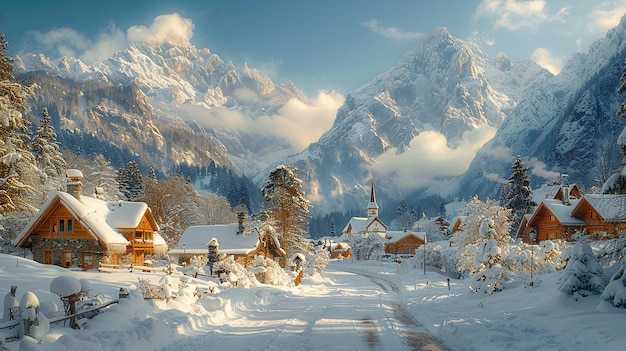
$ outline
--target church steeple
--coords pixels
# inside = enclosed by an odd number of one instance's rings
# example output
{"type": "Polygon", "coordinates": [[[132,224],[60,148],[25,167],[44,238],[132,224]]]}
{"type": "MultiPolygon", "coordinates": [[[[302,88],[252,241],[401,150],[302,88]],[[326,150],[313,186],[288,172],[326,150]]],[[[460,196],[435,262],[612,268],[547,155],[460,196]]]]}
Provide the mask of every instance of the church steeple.
{"type": "Polygon", "coordinates": [[[374,185],[374,181],[372,180],[371,186],[371,190],[370,199],[367,209],[368,215],[368,219],[370,220],[376,217],[378,217],[378,210],[379,208],[376,202],[375,195],[374,185]]]}

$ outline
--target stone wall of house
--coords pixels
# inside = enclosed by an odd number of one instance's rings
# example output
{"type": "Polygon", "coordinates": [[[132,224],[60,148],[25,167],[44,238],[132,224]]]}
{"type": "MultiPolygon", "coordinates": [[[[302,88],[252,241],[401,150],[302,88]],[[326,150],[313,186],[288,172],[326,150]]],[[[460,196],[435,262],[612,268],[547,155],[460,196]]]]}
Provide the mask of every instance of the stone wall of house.
{"type": "Polygon", "coordinates": [[[44,249],[51,249],[53,254],[52,261],[54,265],[62,266],[62,252],[69,249],[72,253],[72,267],[78,267],[82,268],[82,260],[83,252],[88,251],[93,252],[94,266],[93,268],[98,268],[101,261],[105,254],[105,249],[98,241],[94,240],[66,239],[37,239],[33,237],[32,250],[33,260],[40,263],[44,263],[44,249]]]}

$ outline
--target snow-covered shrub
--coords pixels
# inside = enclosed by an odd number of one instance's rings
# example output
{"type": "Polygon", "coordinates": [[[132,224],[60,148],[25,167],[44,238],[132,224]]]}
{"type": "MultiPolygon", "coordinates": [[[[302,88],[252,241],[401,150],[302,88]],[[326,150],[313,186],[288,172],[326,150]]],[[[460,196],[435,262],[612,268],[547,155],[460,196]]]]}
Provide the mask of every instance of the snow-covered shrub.
{"type": "Polygon", "coordinates": [[[352,248],[353,257],[358,260],[381,260],[384,254],[384,239],[380,236],[376,234],[357,234],[352,236],[350,244],[352,248]]]}
{"type": "Polygon", "coordinates": [[[25,292],[20,301],[20,314],[22,327],[21,334],[32,337],[35,339],[39,340],[47,334],[49,330],[49,324],[47,318],[39,313],[39,300],[33,292],[28,291],[25,292]]]}
{"type": "Polygon", "coordinates": [[[255,257],[251,267],[247,270],[253,274],[255,273],[259,273],[264,275],[264,283],[266,284],[282,286],[287,286],[292,283],[291,278],[287,272],[275,261],[260,255],[255,257]]]}
{"type": "Polygon", "coordinates": [[[311,275],[316,273],[320,273],[324,271],[330,260],[330,255],[329,251],[323,248],[314,251],[308,255],[307,260],[308,265],[307,266],[307,274],[311,275]]]}
{"type": "Polygon", "coordinates": [[[236,286],[247,288],[258,285],[258,281],[253,273],[249,271],[243,266],[235,261],[234,256],[228,254],[228,256],[221,258],[221,260],[215,263],[213,269],[214,273],[218,273],[223,286],[234,286],[232,277],[236,278],[236,286]]]}
{"type": "Polygon", "coordinates": [[[604,290],[601,296],[601,300],[610,304],[615,307],[626,308],[626,273],[625,275],[626,266],[622,265],[620,269],[612,276],[609,283],[604,290]]]}
{"type": "Polygon", "coordinates": [[[204,267],[207,267],[208,261],[207,256],[200,255],[198,256],[194,255],[190,260],[188,266],[179,268],[183,273],[190,276],[194,276],[197,274],[207,274],[204,267]]]}
{"type": "Polygon", "coordinates": [[[504,288],[503,283],[506,276],[505,270],[501,266],[497,264],[486,270],[480,272],[474,276],[474,281],[470,284],[470,289],[476,293],[480,292],[488,294],[492,294],[500,291],[504,288]]]}
{"type": "Polygon", "coordinates": [[[609,267],[614,265],[620,263],[626,262],[626,233],[620,233],[620,237],[616,239],[602,241],[599,243],[600,247],[598,249],[598,262],[604,267],[609,267]]]}
{"type": "Polygon", "coordinates": [[[576,299],[580,296],[584,297],[593,294],[601,294],[604,288],[604,271],[597,261],[590,246],[582,240],[578,240],[574,246],[568,249],[563,251],[563,259],[567,261],[567,265],[558,281],[559,287],[559,291],[565,294],[574,296],[576,299]]]}

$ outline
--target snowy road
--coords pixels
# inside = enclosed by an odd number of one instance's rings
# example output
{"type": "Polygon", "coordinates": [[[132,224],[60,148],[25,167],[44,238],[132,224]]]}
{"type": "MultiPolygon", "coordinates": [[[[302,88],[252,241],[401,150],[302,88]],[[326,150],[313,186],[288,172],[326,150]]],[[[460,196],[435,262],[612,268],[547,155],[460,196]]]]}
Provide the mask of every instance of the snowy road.
{"type": "Polygon", "coordinates": [[[430,350],[443,350],[428,334],[424,328],[409,314],[402,304],[401,291],[390,279],[363,272],[345,272],[346,265],[328,267],[325,274],[331,281],[322,285],[309,286],[297,294],[282,290],[259,290],[257,302],[235,307],[237,315],[224,324],[207,326],[204,334],[188,335],[164,346],[162,350],[197,350],[209,346],[213,349],[244,350],[430,350]]]}

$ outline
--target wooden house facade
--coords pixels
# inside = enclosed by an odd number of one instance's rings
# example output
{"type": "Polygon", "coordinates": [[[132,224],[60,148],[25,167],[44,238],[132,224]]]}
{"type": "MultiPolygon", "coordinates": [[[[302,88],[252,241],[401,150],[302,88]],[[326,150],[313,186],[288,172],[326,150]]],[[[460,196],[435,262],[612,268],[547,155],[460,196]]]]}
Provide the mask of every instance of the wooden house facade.
{"type": "Polygon", "coordinates": [[[110,202],[81,195],[81,183],[82,173],[75,170],[68,170],[68,192],[57,192],[52,195],[35,216],[20,233],[12,244],[17,247],[30,248],[35,261],[45,264],[53,264],[68,268],[75,267],[86,269],[98,268],[103,259],[113,263],[120,263],[122,255],[130,255],[133,265],[144,265],[145,254],[165,254],[168,246],[158,233],[159,228],[155,221],[149,208],[145,203],[121,201],[110,202]]]}
{"type": "Polygon", "coordinates": [[[389,254],[400,255],[414,255],[417,249],[425,243],[425,233],[423,232],[415,233],[398,231],[397,232],[392,231],[387,233],[387,240],[384,247],[385,253],[389,254]]]}
{"type": "Polygon", "coordinates": [[[617,237],[620,233],[626,230],[626,195],[618,194],[587,194],[577,199],[576,194],[569,192],[569,186],[565,186],[551,199],[543,200],[532,214],[524,217],[517,234],[526,243],[531,243],[530,234],[535,232],[537,241],[561,239],[568,240],[572,239],[572,235],[578,231],[594,239],[609,239],[617,237]]]}

